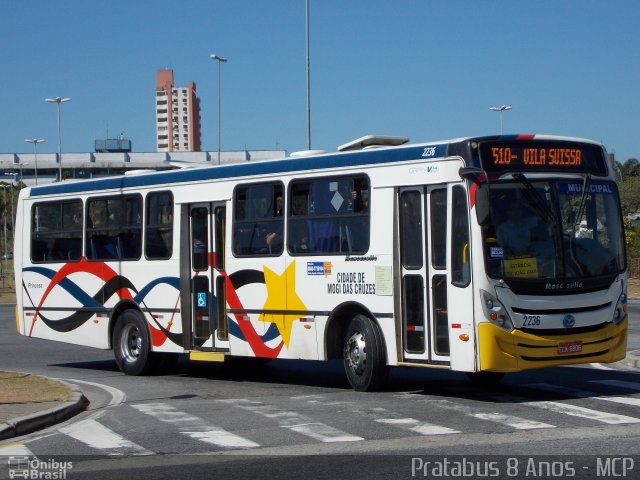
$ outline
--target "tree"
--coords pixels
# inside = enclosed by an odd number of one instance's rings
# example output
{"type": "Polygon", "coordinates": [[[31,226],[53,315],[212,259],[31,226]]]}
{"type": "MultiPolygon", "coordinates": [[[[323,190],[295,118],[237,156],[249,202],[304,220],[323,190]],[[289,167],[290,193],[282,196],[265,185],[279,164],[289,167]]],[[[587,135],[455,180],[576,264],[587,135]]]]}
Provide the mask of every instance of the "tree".
{"type": "Polygon", "coordinates": [[[630,177],[635,177],[640,176],[640,162],[635,158],[627,159],[621,167],[621,174],[623,179],[630,177]]]}
{"type": "Polygon", "coordinates": [[[640,212],[640,176],[630,176],[628,177],[623,177],[618,186],[619,188],[621,200],[622,212],[624,216],[640,212]]]}

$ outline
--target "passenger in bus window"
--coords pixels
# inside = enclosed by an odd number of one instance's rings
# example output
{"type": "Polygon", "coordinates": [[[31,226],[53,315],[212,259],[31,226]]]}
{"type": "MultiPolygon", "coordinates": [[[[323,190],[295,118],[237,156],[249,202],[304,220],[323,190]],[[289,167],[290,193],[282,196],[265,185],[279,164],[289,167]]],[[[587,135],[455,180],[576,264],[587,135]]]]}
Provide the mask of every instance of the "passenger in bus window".
{"type": "Polygon", "coordinates": [[[341,186],[341,195],[344,201],[340,207],[340,211],[355,212],[360,212],[362,209],[362,201],[360,196],[356,190],[347,183],[343,183],[341,186]]]}
{"type": "Polygon", "coordinates": [[[265,240],[269,253],[269,254],[278,253],[282,251],[283,247],[283,239],[281,234],[277,232],[270,232],[265,236],[265,240]]]}

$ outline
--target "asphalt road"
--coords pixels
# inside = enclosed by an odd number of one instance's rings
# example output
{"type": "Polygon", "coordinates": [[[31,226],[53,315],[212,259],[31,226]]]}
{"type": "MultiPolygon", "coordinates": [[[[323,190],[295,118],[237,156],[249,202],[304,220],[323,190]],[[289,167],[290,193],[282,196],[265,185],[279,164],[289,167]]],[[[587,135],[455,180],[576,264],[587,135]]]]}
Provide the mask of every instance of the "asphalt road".
{"type": "MultiPolygon", "coordinates": [[[[340,363],[282,361],[240,372],[221,365],[181,361],[168,376],[126,377],[118,371],[111,352],[23,337],[16,334],[12,308],[0,308],[0,369],[22,371],[62,378],[81,386],[92,402],[89,410],[65,423],[0,445],[0,479],[8,476],[9,457],[36,455],[43,461],[70,462],[65,478],[265,478],[428,478],[436,476],[431,468],[454,468],[459,461],[499,474],[492,478],[509,478],[516,467],[538,473],[539,462],[547,463],[566,476],[574,469],[576,478],[595,478],[609,464],[609,473],[622,472],[623,460],[612,464],[611,456],[630,458],[634,465],[625,478],[640,478],[640,373],[613,366],[560,367],[508,375],[501,385],[484,389],[471,385],[463,374],[441,370],[394,369],[388,389],[375,393],[356,393],[348,387],[340,363]]],[[[630,304],[631,322],[629,348],[640,348],[639,303],[630,304]]],[[[39,469],[48,472],[60,466],[46,464],[39,469]]]]}

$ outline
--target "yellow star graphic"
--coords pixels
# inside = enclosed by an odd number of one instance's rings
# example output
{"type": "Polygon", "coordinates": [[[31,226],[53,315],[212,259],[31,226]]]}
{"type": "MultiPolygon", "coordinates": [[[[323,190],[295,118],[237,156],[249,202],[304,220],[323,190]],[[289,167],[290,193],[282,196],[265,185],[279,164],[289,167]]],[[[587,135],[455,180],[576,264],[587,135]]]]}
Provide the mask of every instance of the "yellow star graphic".
{"type": "MultiPolygon", "coordinates": [[[[265,266],[263,267],[266,287],[267,289],[267,299],[262,309],[266,311],[281,311],[285,310],[304,311],[306,307],[295,291],[295,261],[285,269],[282,275],[279,275],[265,266]]],[[[275,323],[280,333],[280,334],[287,349],[289,345],[293,321],[305,316],[300,314],[264,313],[259,316],[260,321],[275,323]]]]}

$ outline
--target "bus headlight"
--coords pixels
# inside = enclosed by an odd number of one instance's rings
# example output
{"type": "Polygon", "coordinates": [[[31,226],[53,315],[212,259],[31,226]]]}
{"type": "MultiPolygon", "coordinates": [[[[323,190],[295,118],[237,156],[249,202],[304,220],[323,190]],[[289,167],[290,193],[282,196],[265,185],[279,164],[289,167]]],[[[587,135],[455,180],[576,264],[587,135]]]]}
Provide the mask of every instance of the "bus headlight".
{"type": "Polygon", "coordinates": [[[627,316],[627,296],[624,291],[620,296],[613,314],[613,323],[618,324],[624,320],[627,316]]]}
{"type": "Polygon", "coordinates": [[[504,306],[492,295],[484,290],[480,290],[482,299],[482,305],[485,316],[490,322],[508,331],[512,331],[514,329],[513,324],[504,306]]]}

